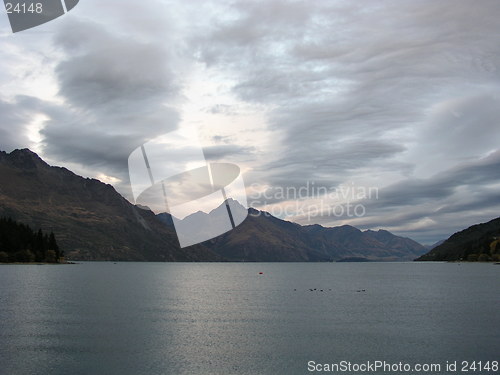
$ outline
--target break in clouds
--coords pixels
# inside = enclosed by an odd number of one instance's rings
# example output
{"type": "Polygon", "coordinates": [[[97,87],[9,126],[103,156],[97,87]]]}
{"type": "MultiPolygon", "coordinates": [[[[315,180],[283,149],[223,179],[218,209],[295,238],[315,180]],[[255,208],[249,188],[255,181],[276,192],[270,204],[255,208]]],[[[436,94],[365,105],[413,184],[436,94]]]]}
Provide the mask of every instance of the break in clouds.
{"type": "MultiPolygon", "coordinates": [[[[236,162],[242,169],[247,186],[255,184],[273,189],[305,186],[307,182],[333,189],[350,184],[378,189],[378,195],[355,201],[367,210],[361,218],[325,214],[313,217],[290,214],[288,220],[332,226],[349,223],[362,229],[384,228],[429,244],[469,225],[497,217],[500,206],[499,184],[500,46],[498,42],[500,5],[497,1],[346,2],[342,1],[209,1],[205,2],[149,1],[139,6],[133,1],[85,1],[64,18],[13,36],[5,19],[0,22],[0,150],[30,147],[53,164],[69,166],[75,172],[112,182],[121,193],[130,198],[126,158],[140,143],[190,122],[198,124],[207,159],[236,162]]],[[[256,209],[290,203],[291,197],[271,197],[256,209]]],[[[302,197],[301,203],[317,204],[318,196],[302,197]]],[[[327,203],[341,205],[347,202],[335,198],[327,203]]],[[[248,191],[263,198],[265,191],[248,191]]]]}

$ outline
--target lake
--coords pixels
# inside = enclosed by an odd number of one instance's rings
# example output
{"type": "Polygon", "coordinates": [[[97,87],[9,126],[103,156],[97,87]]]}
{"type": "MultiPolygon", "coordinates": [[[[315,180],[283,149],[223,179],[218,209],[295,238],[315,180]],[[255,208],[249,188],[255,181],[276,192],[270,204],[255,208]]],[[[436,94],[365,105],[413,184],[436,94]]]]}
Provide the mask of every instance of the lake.
{"type": "MultiPolygon", "coordinates": [[[[136,263],[87,262],[74,265],[0,265],[0,374],[308,374],[313,367],[349,361],[355,365],[379,360],[389,363],[440,364],[442,369],[433,373],[446,373],[445,362],[464,361],[498,361],[500,350],[500,265],[467,263],[136,263]]],[[[378,369],[375,373],[389,373],[378,369]]]]}

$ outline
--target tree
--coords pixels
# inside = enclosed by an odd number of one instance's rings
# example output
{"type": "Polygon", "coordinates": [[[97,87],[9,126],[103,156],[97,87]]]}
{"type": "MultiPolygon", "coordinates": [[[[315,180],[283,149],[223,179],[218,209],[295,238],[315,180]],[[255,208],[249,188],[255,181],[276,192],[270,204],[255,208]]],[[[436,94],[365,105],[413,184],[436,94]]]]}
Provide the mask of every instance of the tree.
{"type": "Polygon", "coordinates": [[[59,249],[59,247],[57,244],[54,233],[52,231],[49,236],[48,244],[48,248],[49,250],[53,250],[55,252],[56,260],[57,261],[59,261],[59,259],[61,256],[59,249]]]}
{"type": "Polygon", "coordinates": [[[54,263],[58,262],[58,257],[57,259],[55,250],[47,250],[47,252],[46,261],[50,263],[54,263]]]}
{"type": "Polygon", "coordinates": [[[49,234],[43,233],[40,228],[36,233],[27,225],[13,221],[11,218],[0,218],[0,262],[33,262],[31,261],[43,262],[47,261],[52,262],[58,262],[63,252],[60,250],[53,232],[49,234]]]}

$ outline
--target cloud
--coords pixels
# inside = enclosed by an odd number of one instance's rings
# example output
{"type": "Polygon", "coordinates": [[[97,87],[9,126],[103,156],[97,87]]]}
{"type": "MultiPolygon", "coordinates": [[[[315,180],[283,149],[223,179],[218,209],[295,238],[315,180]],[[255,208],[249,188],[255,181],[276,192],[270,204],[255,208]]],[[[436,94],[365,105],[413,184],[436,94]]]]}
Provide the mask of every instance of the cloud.
{"type": "Polygon", "coordinates": [[[30,143],[27,133],[27,126],[30,117],[26,110],[24,110],[22,106],[15,103],[10,103],[0,100],[0,139],[2,143],[2,150],[9,152],[17,148],[23,148],[30,143]]]}
{"type": "Polygon", "coordinates": [[[350,202],[352,205],[361,204],[368,215],[359,218],[353,217],[332,217],[327,214],[320,217],[318,221],[331,225],[340,219],[349,221],[353,225],[363,228],[384,228],[395,230],[428,243],[432,242],[437,237],[446,238],[454,232],[476,222],[485,221],[498,215],[498,208],[500,204],[500,195],[498,191],[500,184],[500,150],[495,152],[479,160],[466,163],[425,179],[407,179],[380,189],[377,195],[368,199],[350,202]],[[414,229],[415,223],[426,223],[414,229]]]}
{"type": "MultiPolygon", "coordinates": [[[[484,7],[475,7],[468,2],[422,2],[416,3],[386,2],[377,4],[318,1],[314,3],[297,1],[288,6],[279,1],[270,1],[265,4],[238,2],[226,6],[229,18],[212,23],[212,31],[200,37],[198,57],[212,69],[223,69],[237,76],[231,91],[243,101],[267,108],[268,128],[272,140],[272,158],[254,167],[251,179],[275,186],[300,186],[311,180],[325,186],[331,186],[353,178],[379,187],[384,198],[369,204],[374,216],[371,224],[387,213],[413,221],[423,218],[423,213],[415,213],[411,206],[419,204],[439,205],[465,188],[475,192],[499,176],[480,164],[481,157],[498,149],[500,134],[498,130],[500,47],[496,40],[499,29],[496,20],[500,12],[498,3],[486,2],[484,7]],[[462,182],[453,183],[454,177],[462,182]]],[[[490,204],[498,207],[499,203],[492,194],[490,204]]],[[[477,200],[478,210],[484,206],[477,200]]],[[[460,205],[450,201],[450,207],[460,205]]]]}
{"type": "Polygon", "coordinates": [[[240,157],[246,154],[252,154],[255,150],[254,148],[235,145],[222,145],[208,146],[203,149],[205,157],[207,161],[223,161],[229,157],[234,155],[240,157]]]}
{"type": "Polygon", "coordinates": [[[494,92],[480,92],[470,96],[452,98],[435,104],[432,108],[427,123],[422,127],[420,136],[428,139],[424,147],[433,153],[433,159],[451,157],[460,160],[466,160],[472,157],[479,157],[498,148],[500,138],[498,131],[500,124],[500,91],[494,92]]]}
{"type": "Polygon", "coordinates": [[[88,169],[93,166],[101,168],[101,172],[122,180],[126,186],[128,180],[127,163],[128,155],[145,141],[177,128],[180,119],[178,111],[168,104],[179,94],[180,83],[173,71],[167,49],[152,43],[147,43],[117,34],[96,23],[85,21],[72,20],[61,27],[54,38],[55,46],[61,49],[65,57],[55,66],[55,76],[59,86],[59,96],[64,101],[64,105],[25,97],[24,102],[31,102],[31,106],[48,115],[48,119],[40,133],[43,137],[43,154],[49,158],[79,164],[88,169]]]}
{"type": "Polygon", "coordinates": [[[179,89],[176,76],[169,65],[169,59],[168,50],[154,43],[147,43],[115,35],[109,32],[102,26],[88,22],[74,21],[59,31],[55,38],[56,46],[61,47],[67,55],[67,59],[60,62],[56,68],[56,73],[60,86],[60,93],[71,105],[79,108],[110,112],[114,109],[121,108],[131,105],[139,109],[153,99],[159,102],[177,94],[179,89]]]}
{"type": "MultiPolygon", "coordinates": [[[[325,224],[349,223],[365,228],[381,226],[431,242],[472,222],[497,215],[500,204],[495,189],[499,179],[498,171],[500,86],[499,2],[483,1],[479,7],[469,1],[365,2],[285,0],[246,1],[164,2],[154,1],[138,8],[134,2],[113,0],[100,5],[103,11],[96,15],[91,0],[79,6],[79,11],[51,27],[50,61],[40,75],[50,70],[58,91],[56,98],[21,90],[0,105],[2,148],[27,142],[33,130],[32,116],[43,114],[40,149],[51,160],[80,165],[83,172],[91,170],[121,179],[120,192],[127,189],[127,155],[144,141],[182,125],[187,118],[202,123],[206,158],[236,162],[246,172],[244,181],[274,188],[300,187],[310,182],[333,189],[349,181],[379,189],[379,199],[364,201],[368,213],[362,218],[317,217],[316,221],[325,224]],[[201,102],[184,105],[195,96],[201,102]]],[[[9,64],[0,74],[0,81],[10,74],[12,81],[21,84],[19,76],[9,64]]],[[[26,37],[18,48],[28,51],[36,47],[36,40],[26,37]]],[[[287,200],[279,198],[269,203],[280,204],[287,200]]],[[[316,203],[313,196],[302,203],[316,203]]]]}

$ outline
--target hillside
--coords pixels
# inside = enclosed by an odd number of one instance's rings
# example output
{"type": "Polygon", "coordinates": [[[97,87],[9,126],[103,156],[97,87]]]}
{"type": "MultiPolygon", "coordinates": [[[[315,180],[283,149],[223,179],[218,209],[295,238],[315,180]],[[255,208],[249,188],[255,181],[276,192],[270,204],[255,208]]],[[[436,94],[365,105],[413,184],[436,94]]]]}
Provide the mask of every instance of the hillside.
{"type": "Polygon", "coordinates": [[[382,261],[394,261],[411,260],[427,251],[422,245],[408,238],[397,236],[385,230],[374,231],[370,230],[362,231],[354,227],[347,225],[329,228],[318,225],[313,225],[304,227],[304,231],[308,234],[310,246],[317,249],[330,258],[335,260],[349,258],[365,258],[369,260],[382,261]]]}
{"type": "Polygon", "coordinates": [[[0,151],[0,217],[8,217],[44,231],[57,233],[58,244],[65,253],[67,259],[91,260],[182,261],[210,261],[220,259],[213,252],[201,246],[193,246],[187,249],[180,249],[174,231],[159,222],[151,211],[137,208],[116,192],[113,187],[94,179],[83,178],[64,168],[50,166],[30,150],[14,150],[9,154],[0,151]]]}
{"type": "Polygon", "coordinates": [[[249,209],[249,214],[246,220],[232,231],[204,243],[208,247],[220,255],[232,261],[282,261],[285,259],[288,261],[328,261],[329,257],[318,252],[314,249],[310,247],[307,236],[304,236],[301,225],[278,219],[273,216],[253,209],[249,209]]]}
{"type": "Polygon", "coordinates": [[[500,217],[487,222],[475,225],[454,234],[440,245],[436,247],[426,254],[415,260],[419,261],[456,261],[460,260],[471,261],[500,261],[500,217]]]}
{"type": "Polygon", "coordinates": [[[396,261],[411,260],[427,251],[424,247],[411,239],[400,237],[384,230],[374,231],[362,231],[354,227],[346,225],[337,227],[325,227],[318,225],[302,226],[298,224],[276,218],[268,213],[250,208],[248,217],[243,223],[232,231],[204,243],[208,247],[218,254],[229,260],[238,261],[311,261],[335,261],[353,259],[357,260],[384,261],[396,261]]]}

